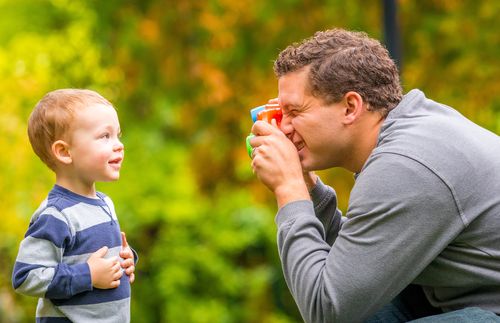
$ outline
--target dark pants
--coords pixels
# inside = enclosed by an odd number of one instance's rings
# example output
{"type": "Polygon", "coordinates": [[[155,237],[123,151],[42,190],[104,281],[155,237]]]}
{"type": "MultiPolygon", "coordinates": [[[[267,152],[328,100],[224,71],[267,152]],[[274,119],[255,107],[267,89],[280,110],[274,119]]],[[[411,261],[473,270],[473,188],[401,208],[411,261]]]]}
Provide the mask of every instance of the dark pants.
{"type": "Polygon", "coordinates": [[[436,323],[434,322],[449,323],[462,322],[466,323],[480,322],[489,323],[500,322],[500,317],[489,311],[483,310],[479,308],[472,307],[446,313],[444,313],[439,309],[432,307],[426,298],[420,286],[414,285],[409,285],[406,289],[401,292],[391,303],[386,305],[364,323],[396,323],[413,321],[416,323],[436,323]]]}

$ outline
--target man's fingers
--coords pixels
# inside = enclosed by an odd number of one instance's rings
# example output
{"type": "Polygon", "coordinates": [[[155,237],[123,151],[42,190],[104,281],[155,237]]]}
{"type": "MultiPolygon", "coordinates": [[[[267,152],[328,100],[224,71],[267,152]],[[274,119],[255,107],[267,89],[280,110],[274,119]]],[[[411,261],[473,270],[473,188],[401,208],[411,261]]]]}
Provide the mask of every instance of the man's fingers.
{"type": "Polygon", "coordinates": [[[252,150],[251,157],[252,159],[256,156],[258,147],[254,147],[252,150]]]}
{"type": "Polygon", "coordinates": [[[135,274],[133,273],[129,275],[129,279],[130,283],[133,283],[135,280],[135,274]]]}
{"type": "Polygon", "coordinates": [[[260,121],[256,121],[253,125],[251,131],[255,136],[262,136],[269,135],[274,132],[273,131],[274,127],[271,126],[268,122],[259,120],[260,121]]]}
{"type": "Polygon", "coordinates": [[[271,121],[271,124],[275,127],[279,129],[279,127],[277,123],[277,120],[273,118],[271,121]]]}

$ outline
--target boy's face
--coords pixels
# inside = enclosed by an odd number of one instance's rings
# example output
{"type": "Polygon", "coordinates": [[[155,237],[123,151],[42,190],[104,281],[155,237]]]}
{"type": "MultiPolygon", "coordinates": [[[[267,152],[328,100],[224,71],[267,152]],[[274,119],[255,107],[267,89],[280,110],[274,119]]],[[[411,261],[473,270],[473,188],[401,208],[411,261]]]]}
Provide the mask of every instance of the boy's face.
{"type": "Polygon", "coordinates": [[[120,126],[117,114],[114,108],[110,106],[101,104],[96,104],[87,107],[81,111],[77,111],[71,128],[71,136],[69,152],[71,156],[75,179],[85,184],[92,184],[97,181],[113,181],[119,179],[119,173],[124,156],[124,147],[119,138],[121,134],[120,126]]]}

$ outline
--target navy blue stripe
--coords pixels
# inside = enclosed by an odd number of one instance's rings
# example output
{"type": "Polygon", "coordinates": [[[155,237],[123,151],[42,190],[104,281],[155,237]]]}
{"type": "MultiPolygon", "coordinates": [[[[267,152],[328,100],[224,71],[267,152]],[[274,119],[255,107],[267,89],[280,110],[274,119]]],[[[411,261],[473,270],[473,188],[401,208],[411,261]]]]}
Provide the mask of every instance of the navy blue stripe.
{"type": "Polygon", "coordinates": [[[46,291],[45,297],[51,299],[53,298],[66,299],[81,292],[90,291],[92,288],[90,271],[87,262],[73,265],[60,264],[56,267],[54,276],[46,291]]]}
{"type": "Polygon", "coordinates": [[[120,228],[117,222],[113,221],[102,223],[91,227],[81,231],[76,232],[74,239],[75,242],[72,249],[66,249],[64,256],[80,255],[81,254],[92,253],[104,246],[111,248],[121,246],[121,237],[120,228]]]}
{"type": "Polygon", "coordinates": [[[27,231],[26,236],[31,236],[35,238],[48,240],[55,244],[57,247],[62,248],[65,244],[69,244],[71,240],[71,234],[67,223],[62,221],[51,215],[47,214],[42,214],[32,223],[30,225],[27,231]]]}
{"type": "MultiPolygon", "coordinates": [[[[49,192],[48,199],[48,203],[56,206],[59,210],[63,210],[66,208],[71,207],[79,203],[84,203],[92,205],[101,206],[105,206],[106,204],[102,198],[91,198],[77,194],[69,190],[58,185],[54,185],[53,189],[49,192]]],[[[97,196],[105,197],[105,194],[101,193],[97,196]]]]}
{"type": "Polygon", "coordinates": [[[30,271],[37,268],[41,267],[40,265],[36,265],[28,264],[20,262],[15,262],[15,263],[12,276],[12,282],[14,289],[16,289],[25,281],[28,276],[30,271]]]}
{"type": "Polygon", "coordinates": [[[115,301],[131,297],[131,291],[129,277],[124,273],[120,280],[120,286],[116,288],[112,289],[99,289],[95,288],[91,291],[81,293],[74,296],[69,299],[51,299],[54,305],[58,306],[71,305],[76,305],[97,304],[107,302],[115,301]]]}
{"type": "Polygon", "coordinates": [[[67,318],[63,317],[37,317],[36,319],[36,323],[72,323],[72,321],[67,318]]]}

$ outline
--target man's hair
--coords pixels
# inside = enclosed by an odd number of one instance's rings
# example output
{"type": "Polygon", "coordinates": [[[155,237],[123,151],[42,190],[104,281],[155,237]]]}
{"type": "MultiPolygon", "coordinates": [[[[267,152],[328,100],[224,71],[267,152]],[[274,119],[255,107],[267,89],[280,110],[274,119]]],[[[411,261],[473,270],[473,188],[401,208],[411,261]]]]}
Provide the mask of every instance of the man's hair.
{"type": "Polygon", "coordinates": [[[60,89],[48,93],[37,103],[29,118],[28,125],[28,136],[32,147],[34,151],[38,156],[50,169],[55,170],[55,161],[51,151],[51,147],[54,142],[61,139],[70,140],[67,135],[73,121],[76,111],[81,110],[88,106],[95,104],[102,104],[112,106],[110,102],[94,91],[83,89],[60,89]]]}
{"type": "Polygon", "coordinates": [[[378,41],[369,37],[366,33],[349,31],[341,29],[333,29],[316,33],[311,37],[299,43],[294,43],[281,52],[274,64],[274,70],[277,77],[299,70],[305,67],[310,67],[308,75],[308,89],[312,95],[322,100],[327,104],[339,102],[347,92],[354,91],[361,95],[364,101],[368,103],[368,110],[377,110],[385,117],[391,109],[395,107],[402,99],[402,91],[397,66],[390,57],[385,47],[378,41]]]}

